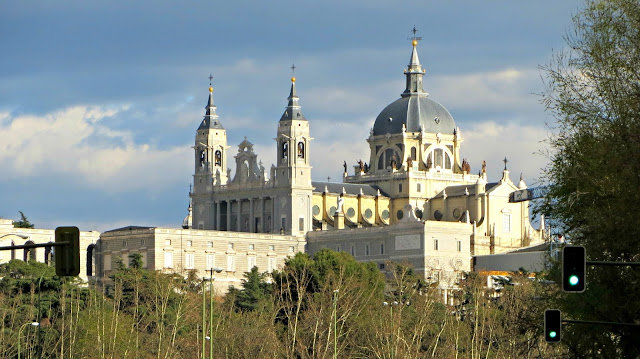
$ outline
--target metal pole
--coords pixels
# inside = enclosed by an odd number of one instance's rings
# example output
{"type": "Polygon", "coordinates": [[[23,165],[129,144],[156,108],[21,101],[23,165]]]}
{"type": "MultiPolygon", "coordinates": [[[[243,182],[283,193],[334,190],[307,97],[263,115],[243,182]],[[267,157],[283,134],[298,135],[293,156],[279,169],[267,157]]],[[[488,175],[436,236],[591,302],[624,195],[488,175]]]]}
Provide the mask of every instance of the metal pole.
{"type": "Polygon", "coordinates": [[[201,359],[205,359],[205,353],[206,331],[206,316],[205,295],[206,290],[205,283],[205,278],[203,278],[202,283],[202,350],[201,359]]]}
{"type": "Polygon", "coordinates": [[[210,359],[213,359],[213,270],[214,272],[213,267],[210,271],[210,355],[210,359]]]}
{"type": "Polygon", "coordinates": [[[623,326],[640,327],[640,323],[622,323],[610,322],[596,321],[574,320],[562,320],[562,323],[566,323],[585,324],[601,325],[618,326],[623,326]]]}
{"type": "Polygon", "coordinates": [[[51,246],[52,247],[62,246],[66,246],[70,244],[70,242],[68,241],[62,241],[60,242],[52,242],[37,244],[20,245],[8,246],[4,246],[0,247],[0,250],[25,249],[36,248],[47,247],[51,246]]]}
{"type": "Polygon", "coordinates": [[[586,261],[586,265],[607,266],[632,266],[632,267],[636,266],[640,266],[640,262],[626,262],[606,261],[586,261]]]}
{"type": "Polygon", "coordinates": [[[20,359],[21,357],[21,345],[20,341],[21,337],[21,332],[25,325],[29,324],[27,323],[25,324],[24,324],[19,328],[18,337],[18,357],[16,358],[20,359]]]}
{"type": "MultiPolygon", "coordinates": [[[[38,299],[37,322],[40,323],[42,318],[41,311],[41,283],[44,273],[45,272],[43,272],[40,277],[38,285],[38,299]]],[[[38,346],[36,350],[37,352],[37,358],[41,358],[42,349],[41,336],[41,328],[38,324],[37,333],[37,338],[38,346]]]]}
{"type": "Polygon", "coordinates": [[[29,325],[35,326],[39,326],[39,323],[37,322],[29,322],[31,323],[26,323],[20,326],[18,333],[18,359],[22,358],[21,357],[21,344],[20,342],[22,329],[26,326],[29,325]]]}
{"type": "Polygon", "coordinates": [[[338,290],[334,290],[333,303],[334,330],[334,359],[338,358],[337,357],[337,298],[338,290]]]}

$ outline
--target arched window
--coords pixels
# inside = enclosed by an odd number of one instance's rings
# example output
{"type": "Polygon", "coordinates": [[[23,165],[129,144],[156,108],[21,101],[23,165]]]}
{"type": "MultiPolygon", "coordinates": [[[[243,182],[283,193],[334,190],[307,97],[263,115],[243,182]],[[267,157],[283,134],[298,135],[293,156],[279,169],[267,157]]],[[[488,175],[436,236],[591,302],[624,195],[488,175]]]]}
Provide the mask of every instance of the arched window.
{"type": "Polygon", "coordinates": [[[215,155],[215,165],[217,166],[221,166],[221,160],[222,154],[220,150],[216,150],[215,155]]]}
{"type": "Polygon", "coordinates": [[[305,147],[303,142],[299,142],[297,147],[298,153],[298,158],[305,158],[305,147]]]}
{"type": "Polygon", "coordinates": [[[288,144],[287,142],[283,142],[282,145],[282,158],[288,158],[288,144]]]}
{"type": "Polygon", "coordinates": [[[201,167],[204,167],[206,158],[206,152],[205,150],[201,150],[200,155],[200,163],[201,167]]]}
{"type": "Polygon", "coordinates": [[[444,153],[443,149],[435,149],[434,152],[434,165],[437,169],[437,167],[443,168],[444,166],[444,160],[443,162],[444,153]]]}
{"type": "Polygon", "coordinates": [[[444,169],[448,170],[452,169],[452,159],[450,153],[446,150],[442,148],[435,148],[427,155],[427,159],[426,164],[427,168],[444,169]]]}
{"type": "Polygon", "coordinates": [[[411,150],[411,157],[413,160],[417,160],[417,152],[416,147],[412,147],[411,150]]]}

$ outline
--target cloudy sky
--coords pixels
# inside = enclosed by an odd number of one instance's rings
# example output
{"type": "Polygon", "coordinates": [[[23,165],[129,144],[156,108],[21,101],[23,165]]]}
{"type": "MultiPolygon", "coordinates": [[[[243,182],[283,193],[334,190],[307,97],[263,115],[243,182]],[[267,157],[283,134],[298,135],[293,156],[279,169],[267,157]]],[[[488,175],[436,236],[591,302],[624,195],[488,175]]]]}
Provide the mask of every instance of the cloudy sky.
{"type": "Polygon", "coordinates": [[[506,155],[514,182],[522,172],[529,186],[535,184],[547,159],[537,153],[544,150],[550,119],[536,95],[543,87],[539,65],[548,63],[553,52],[563,48],[563,36],[583,2],[574,0],[505,1],[434,1],[330,0],[311,2],[282,0],[245,2],[209,0],[172,1],[158,0],[116,1],[31,1],[7,0],[0,2],[0,217],[18,219],[21,210],[41,229],[74,224],[85,230],[103,231],[129,225],[179,227],[187,211],[189,186],[194,168],[192,150],[195,132],[202,118],[208,94],[209,74],[213,74],[214,97],[220,117],[234,149],[247,135],[267,168],[274,161],[276,125],[285,107],[290,84],[291,64],[295,62],[298,93],[304,114],[311,122],[313,179],[340,178],[342,161],[369,160],[366,138],[377,114],[404,90],[404,70],[411,54],[410,29],[415,25],[423,38],[418,47],[422,65],[426,67],[425,90],[451,112],[464,137],[462,152],[476,172],[482,160],[487,160],[490,180],[499,179],[506,155]]]}

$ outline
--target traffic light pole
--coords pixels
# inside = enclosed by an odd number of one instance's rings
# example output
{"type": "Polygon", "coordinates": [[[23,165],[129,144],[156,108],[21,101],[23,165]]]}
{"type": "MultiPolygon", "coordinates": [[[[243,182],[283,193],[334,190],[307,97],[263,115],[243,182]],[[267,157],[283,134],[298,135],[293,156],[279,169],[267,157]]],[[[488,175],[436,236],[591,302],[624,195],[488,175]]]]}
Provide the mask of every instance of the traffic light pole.
{"type": "Polygon", "coordinates": [[[599,266],[629,266],[633,267],[640,266],[640,262],[627,262],[607,261],[586,261],[586,265],[599,266]]]}
{"type": "Polygon", "coordinates": [[[623,326],[640,327],[640,323],[624,323],[610,322],[596,321],[574,320],[564,320],[560,321],[563,323],[584,324],[600,325],[615,326],[623,326]]]}
{"type": "Polygon", "coordinates": [[[10,246],[6,246],[0,247],[0,250],[27,249],[32,248],[51,247],[62,246],[66,246],[70,244],[70,242],[66,241],[62,241],[64,242],[51,242],[40,244],[30,244],[22,245],[10,246]]]}

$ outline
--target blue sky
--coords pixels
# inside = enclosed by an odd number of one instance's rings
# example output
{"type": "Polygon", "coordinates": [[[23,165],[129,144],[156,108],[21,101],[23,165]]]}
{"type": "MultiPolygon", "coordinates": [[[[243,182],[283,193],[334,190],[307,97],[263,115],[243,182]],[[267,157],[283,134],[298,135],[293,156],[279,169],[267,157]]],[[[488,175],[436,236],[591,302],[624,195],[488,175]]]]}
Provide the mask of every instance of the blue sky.
{"type": "Polygon", "coordinates": [[[410,59],[410,29],[415,25],[423,39],[418,46],[421,62],[426,69],[425,90],[451,112],[463,135],[462,156],[468,158],[474,173],[486,159],[490,180],[499,180],[506,155],[514,182],[522,172],[528,185],[535,184],[547,159],[543,156],[550,118],[537,95],[543,88],[539,65],[549,62],[553,52],[563,49],[563,37],[582,1],[359,1],[259,1],[249,2],[140,0],[136,1],[7,1],[0,2],[0,217],[17,219],[21,210],[41,229],[74,224],[85,230],[108,230],[127,225],[178,227],[186,214],[194,164],[191,146],[208,97],[208,74],[213,73],[214,98],[232,150],[247,136],[268,168],[276,156],[273,138],[288,95],[291,64],[295,62],[298,94],[312,132],[311,156],[314,179],[340,178],[342,160],[353,163],[361,158],[368,162],[369,149],[365,140],[378,113],[405,89],[402,72],[410,59]]]}

